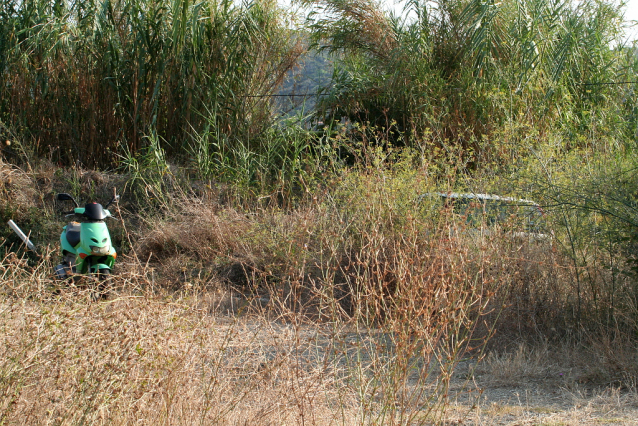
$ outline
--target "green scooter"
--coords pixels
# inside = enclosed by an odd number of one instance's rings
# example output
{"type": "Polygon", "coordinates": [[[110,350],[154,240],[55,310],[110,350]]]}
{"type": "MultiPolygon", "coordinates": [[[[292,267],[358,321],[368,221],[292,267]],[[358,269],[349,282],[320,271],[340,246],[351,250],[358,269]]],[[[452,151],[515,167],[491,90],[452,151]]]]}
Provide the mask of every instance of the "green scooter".
{"type": "Polygon", "coordinates": [[[98,203],[88,203],[82,208],[70,194],[62,193],[57,195],[57,201],[72,201],[76,207],[72,210],[64,213],[67,217],[72,216],[78,218],[81,222],[71,221],[63,229],[60,238],[63,262],[55,267],[56,276],[61,280],[73,275],[93,275],[100,279],[104,279],[109,276],[115,262],[117,254],[111,243],[111,239],[105,219],[112,217],[107,209],[110,205],[119,200],[119,195],[114,196],[104,207],[98,203]]]}

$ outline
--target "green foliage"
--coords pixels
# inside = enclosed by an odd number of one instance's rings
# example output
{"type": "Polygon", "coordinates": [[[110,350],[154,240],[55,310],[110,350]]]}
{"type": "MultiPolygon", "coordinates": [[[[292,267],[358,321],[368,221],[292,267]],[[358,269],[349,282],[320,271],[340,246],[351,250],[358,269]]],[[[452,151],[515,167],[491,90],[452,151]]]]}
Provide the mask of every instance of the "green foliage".
{"type": "Polygon", "coordinates": [[[244,188],[251,188],[259,193],[270,192],[279,192],[287,199],[301,188],[305,179],[310,179],[315,172],[317,165],[314,159],[317,152],[321,150],[321,141],[311,145],[315,138],[313,134],[301,126],[299,117],[293,117],[267,128],[253,138],[231,140],[212,119],[202,133],[193,134],[188,152],[197,175],[203,179],[213,179],[234,184],[244,188]]]}
{"type": "MultiPolygon", "coordinates": [[[[395,122],[400,132],[394,138],[395,143],[420,146],[432,140],[445,144],[456,144],[477,150],[482,139],[490,139],[508,125],[528,126],[534,132],[558,132],[574,146],[583,146],[580,136],[589,132],[623,140],[635,130],[633,85],[611,85],[606,83],[634,80],[635,58],[630,49],[621,45],[622,9],[613,2],[584,2],[577,5],[564,1],[522,0],[499,2],[476,0],[434,3],[417,0],[408,2],[406,8],[415,19],[402,20],[384,14],[375,3],[362,0],[311,0],[300,2],[317,8],[321,13],[309,17],[315,47],[332,51],[338,60],[332,80],[326,89],[317,115],[324,122],[344,120],[386,127],[395,122]]],[[[499,155],[488,144],[480,147],[493,155],[499,155]]]]}
{"type": "Polygon", "coordinates": [[[284,15],[272,1],[258,1],[239,4],[226,0],[196,3],[189,0],[166,2],[152,0],[84,0],[75,2],[24,1],[5,1],[0,7],[0,116],[29,136],[35,152],[66,163],[108,166],[118,159],[117,154],[136,153],[145,146],[145,134],[157,134],[169,143],[161,143],[169,155],[181,154],[188,141],[185,136],[192,128],[200,132],[209,121],[214,121],[216,128],[233,142],[254,137],[270,125],[272,100],[252,95],[269,95],[275,91],[301,51],[293,34],[284,25],[284,15]]]}
{"type": "Polygon", "coordinates": [[[155,135],[150,135],[147,139],[147,146],[134,154],[129,151],[121,158],[121,169],[127,174],[127,181],[123,191],[128,198],[130,198],[137,210],[146,212],[150,214],[166,211],[173,205],[172,196],[180,192],[180,180],[172,171],[167,160],[165,151],[161,145],[160,138],[155,135]]]}
{"type": "Polygon", "coordinates": [[[512,174],[511,184],[527,188],[530,194],[544,206],[550,226],[553,231],[555,248],[568,256],[572,263],[572,290],[569,303],[575,320],[579,323],[585,322],[615,329],[634,330],[638,314],[635,308],[638,299],[635,250],[638,225],[638,199],[636,195],[638,165],[632,150],[610,149],[606,152],[600,149],[601,141],[588,142],[586,148],[578,149],[554,142],[532,151],[533,155],[521,161],[519,171],[512,174]]]}

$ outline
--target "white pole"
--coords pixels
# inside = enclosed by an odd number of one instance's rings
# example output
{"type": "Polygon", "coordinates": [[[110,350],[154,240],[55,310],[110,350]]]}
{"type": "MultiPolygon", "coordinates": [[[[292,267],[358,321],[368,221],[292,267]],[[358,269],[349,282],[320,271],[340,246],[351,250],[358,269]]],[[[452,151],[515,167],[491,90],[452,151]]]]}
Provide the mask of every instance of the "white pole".
{"type": "Polygon", "coordinates": [[[29,239],[15,223],[11,220],[10,221],[9,219],[8,224],[24,242],[29,249],[35,251],[36,251],[36,249],[34,245],[29,239]]]}

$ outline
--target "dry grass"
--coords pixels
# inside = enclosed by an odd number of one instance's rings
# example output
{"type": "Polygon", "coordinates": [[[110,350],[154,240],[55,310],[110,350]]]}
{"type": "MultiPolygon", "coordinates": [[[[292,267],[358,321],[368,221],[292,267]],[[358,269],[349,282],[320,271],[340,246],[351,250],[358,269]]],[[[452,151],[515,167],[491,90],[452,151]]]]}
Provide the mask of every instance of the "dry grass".
{"type": "Polygon", "coordinates": [[[151,271],[138,263],[121,263],[119,275],[112,279],[109,300],[91,303],[90,288],[62,287],[51,281],[47,262],[32,268],[17,256],[7,256],[0,265],[3,292],[0,307],[0,415],[4,424],[131,424],[136,423],[189,424],[446,424],[461,421],[465,424],[630,424],[638,406],[635,387],[596,390],[560,372],[573,373],[584,364],[576,351],[567,347],[561,352],[547,345],[522,346],[514,353],[490,354],[478,365],[463,359],[456,375],[457,360],[445,360],[447,343],[440,341],[430,358],[424,356],[416,342],[437,343],[421,335],[407,339],[390,327],[367,327],[352,321],[309,322],[305,315],[273,316],[273,310],[222,290],[209,291],[195,285],[177,292],[167,290],[151,280],[151,271]]]}
{"type": "MultiPolygon", "coordinates": [[[[215,298],[203,298],[195,291],[181,296],[162,297],[140,281],[141,276],[129,271],[116,279],[119,289],[113,289],[110,300],[100,303],[89,303],[88,291],[73,287],[62,289],[55,294],[29,285],[30,297],[5,295],[0,307],[2,396],[0,410],[3,422],[10,424],[75,424],[85,422],[93,424],[133,424],[142,419],[145,424],[156,422],[164,424],[273,424],[310,422],[314,424],[332,424],[337,416],[353,416],[354,402],[340,392],[348,379],[330,359],[329,351],[315,352],[319,345],[317,333],[253,316],[223,316],[216,312],[215,298]],[[328,408],[336,403],[345,411],[341,413],[328,408]]],[[[24,267],[19,260],[6,258],[3,263],[4,283],[20,281],[24,267]]],[[[37,282],[51,284],[42,272],[37,282]]]]}
{"type": "Polygon", "coordinates": [[[0,311],[1,347],[0,359],[1,395],[0,415],[5,424],[76,424],[80,423],[103,424],[161,423],[166,424],[399,424],[408,421],[419,423],[438,417],[437,410],[443,396],[441,389],[452,367],[451,361],[440,358],[434,363],[398,347],[404,341],[383,329],[362,328],[351,322],[306,324],[288,315],[285,321],[266,315],[250,314],[250,302],[242,301],[237,309],[228,309],[228,298],[212,292],[186,291],[166,294],[145,279],[146,272],[131,265],[113,281],[109,301],[91,303],[90,290],[71,286],[51,291],[56,285],[49,280],[47,269],[27,267],[21,259],[11,256],[2,260],[2,280],[11,290],[3,295],[0,311]]]}
{"type": "Polygon", "coordinates": [[[29,175],[22,170],[3,161],[2,157],[0,157],[0,200],[12,200],[15,206],[31,207],[35,206],[38,194],[32,183],[29,175]]]}
{"type": "MultiPolygon", "coordinates": [[[[627,380],[620,386],[599,381],[595,385],[585,378],[589,371],[596,368],[595,354],[573,344],[549,345],[544,341],[534,345],[520,344],[514,352],[491,352],[480,364],[469,363],[464,373],[470,376],[476,391],[469,395],[463,395],[451,402],[446,418],[451,423],[461,422],[470,425],[598,425],[602,424],[625,425],[638,425],[638,393],[634,382],[627,380]]],[[[455,386],[467,386],[462,383],[455,383],[455,386]]]]}
{"type": "MultiPolygon", "coordinates": [[[[363,243],[349,256],[327,256],[326,270],[308,244],[317,214],[312,210],[291,215],[248,220],[232,211],[187,215],[158,227],[140,247],[165,247],[169,241],[181,242],[187,251],[173,250],[173,259],[238,257],[246,267],[247,288],[238,297],[228,293],[216,274],[186,274],[178,287],[168,288],[164,277],[156,276],[151,262],[139,263],[140,254],[120,261],[118,275],[110,279],[110,300],[91,304],[91,286],[62,286],[51,279],[52,252],[34,264],[11,253],[3,259],[0,270],[3,286],[0,316],[3,342],[2,365],[2,417],[8,423],[132,423],[142,418],[145,423],[264,424],[300,423],[321,424],[388,424],[427,423],[441,418],[453,371],[472,338],[473,325],[487,304],[483,289],[470,273],[446,275],[445,259],[464,265],[463,252],[428,252],[431,264],[419,261],[419,241],[386,240],[377,232],[365,233],[363,243]],[[330,289],[339,284],[351,297],[345,302],[330,289]],[[172,232],[169,223],[191,225],[186,232],[172,232]],[[369,257],[369,247],[378,247],[377,255],[369,257]]],[[[327,240],[313,246],[333,251],[327,240]]]]}
{"type": "MultiPolygon", "coordinates": [[[[117,228],[132,245],[118,257],[117,274],[109,279],[109,299],[92,303],[92,284],[62,285],[50,277],[56,254],[46,250],[39,261],[11,253],[0,261],[0,421],[9,424],[143,423],[188,424],[425,424],[462,420],[476,424],[522,419],[531,424],[541,418],[564,422],[571,409],[586,417],[579,407],[591,407],[592,418],[602,418],[605,409],[626,420],[622,410],[631,409],[636,382],[635,343],[627,333],[600,333],[598,329],[560,345],[543,337],[557,331],[567,334],[574,291],[573,270],[555,246],[514,239],[495,233],[478,236],[445,211],[436,218],[420,216],[405,187],[390,188],[384,177],[368,176],[331,194],[314,194],[294,209],[239,208],[237,204],[174,196],[171,215],[139,218],[126,213],[117,228]],[[559,408],[535,396],[553,387],[563,392],[559,408]],[[475,365],[493,334],[497,340],[481,364],[475,365]],[[592,386],[611,383],[615,387],[592,394],[592,386]],[[497,391],[506,387],[516,387],[516,394],[497,391]]],[[[113,181],[107,176],[82,173],[71,182],[95,181],[88,187],[97,194],[113,181]]],[[[36,175],[5,167],[2,173],[35,187],[36,175]]],[[[583,312],[594,298],[582,291],[583,312]]]]}

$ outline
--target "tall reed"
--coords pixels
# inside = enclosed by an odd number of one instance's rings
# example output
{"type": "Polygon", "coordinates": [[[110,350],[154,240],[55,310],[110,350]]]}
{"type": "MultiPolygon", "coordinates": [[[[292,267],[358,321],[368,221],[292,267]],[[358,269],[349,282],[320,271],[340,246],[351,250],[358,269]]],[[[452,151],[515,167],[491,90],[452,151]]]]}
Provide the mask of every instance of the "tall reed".
{"type": "Polygon", "coordinates": [[[526,138],[535,138],[558,133],[575,146],[596,142],[598,136],[624,142],[632,134],[635,124],[633,99],[635,58],[627,55],[632,49],[623,44],[622,8],[613,2],[584,2],[576,4],[564,1],[524,0],[498,2],[473,0],[444,2],[408,1],[405,7],[407,19],[382,12],[376,2],[364,0],[300,0],[318,13],[308,16],[315,47],[333,52],[336,65],[331,83],[325,87],[317,115],[319,121],[343,120],[398,130],[392,139],[396,143],[423,147],[429,142],[461,145],[479,160],[482,153],[497,154],[497,161],[510,162],[512,157],[502,158],[489,142],[506,129],[519,126],[511,135],[513,147],[526,138]]]}
{"type": "Polygon", "coordinates": [[[274,92],[302,50],[294,34],[286,25],[286,15],[273,1],[253,1],[240,4],[227,0],[196,3],[189,0],[166,2],[151,0],[84,0],[75,2],[24,1],[6,1],[0,7],[0,64],[1,110],[4,119],[33,142],[35,152],[66,164],[77,162],[89,166],[112,166],[124,147],[136,154],[145,144],[144,135],[159,134],[169,155],[184,155],[191,130],[201,131],[209,125],[234,142],[255,139],[271,122],[271,99],[266,96],[274,92]]]}

